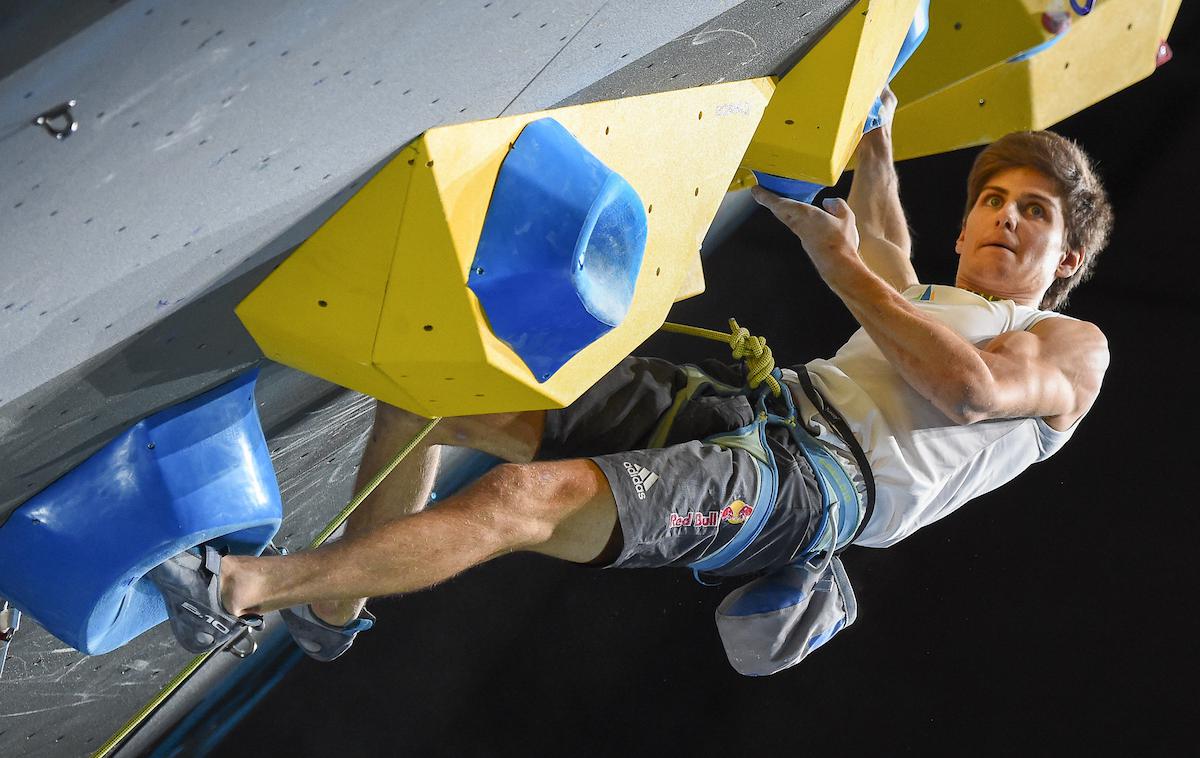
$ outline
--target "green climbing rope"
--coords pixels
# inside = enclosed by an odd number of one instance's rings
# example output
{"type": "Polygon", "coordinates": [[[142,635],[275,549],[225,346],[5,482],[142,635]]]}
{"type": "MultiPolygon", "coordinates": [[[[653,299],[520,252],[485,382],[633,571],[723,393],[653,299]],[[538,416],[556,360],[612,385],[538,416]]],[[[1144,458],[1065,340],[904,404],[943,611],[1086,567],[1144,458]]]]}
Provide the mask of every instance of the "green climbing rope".
{"type": "Polygon", "coordinates": [[[346,506],[309,545],[309,549],[314,549],[324,543],[351,514],[386,478],[412,450],[416,448],[441,420],[442,417],[434,417],[425,424],[403,448],[399,450],[387,464],[358,492],[346,506]]]}
{"type": "Polygon", "coordinates": [[[765,381],[774,397],[779,397],[783,390],[772,373],[776,367],[772,352],[767,345],[765,338],[752,335],[748,330],[738,325],[735,319],[729,318],[730,334],[713,330],[668,322],[664,323],[660,330],[705,338],[726,343],[730,346],[734,358],[745,362],[747,369],[747,384],[752,389],[757,389],[759,385],[765,381]]]}

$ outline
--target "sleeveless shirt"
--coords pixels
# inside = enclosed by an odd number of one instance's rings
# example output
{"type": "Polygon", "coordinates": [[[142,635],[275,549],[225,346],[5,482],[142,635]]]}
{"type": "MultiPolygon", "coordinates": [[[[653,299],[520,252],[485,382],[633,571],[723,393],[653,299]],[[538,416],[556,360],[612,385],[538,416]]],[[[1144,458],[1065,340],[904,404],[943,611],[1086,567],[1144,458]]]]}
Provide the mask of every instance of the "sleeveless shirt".
{"type": "MultiPolygon", "coordinates": [[[[1041,418],[994,419],[967,425],[955,423],[908,385],[863,329],[857,330],[834,357],[806,363],[815,387],[843,414],[862,447],[875,477],[877,495],[874,514],[855,544],[884,548],[961,507],[965,503],[1006,483],[1030,465],[1050,457],[1070,438],[1079,421],[1066,431],[1055,431],[1041,418]]],[[[1069,317],[1004,300],[990,301],[969,291],[946,285],[914,285],[901,294],[918,308],[979,347],[1004,332],[1030,329],[1044,319],[1069,317]]],[[[827,429],[803,393],[798,393],[802,418],[817,438],[846,453],[844,445],[831,429],[827,429]]]]}

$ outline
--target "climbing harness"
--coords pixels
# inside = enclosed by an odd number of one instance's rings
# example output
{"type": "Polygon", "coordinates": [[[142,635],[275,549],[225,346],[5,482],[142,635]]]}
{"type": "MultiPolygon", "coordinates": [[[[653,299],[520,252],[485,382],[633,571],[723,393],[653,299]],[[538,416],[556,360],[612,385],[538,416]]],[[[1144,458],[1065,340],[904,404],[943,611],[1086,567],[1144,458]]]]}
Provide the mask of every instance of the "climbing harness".
{"type": "Polygon", "coordinates": [[[821,520],[810,542],[797,551],[794,560],[809,562],[820,554],[844,550],[860,534],[874,507],[874,484],[869,465],[849,427],[833,407],[825,402],[802,369],[795,377],[818,412],[851,451],[864,481],[867,496],[861,501],[851,476],[834,454],[799,423],[792,394],[783,387],[784,373],[775,366],[773,355],[765,340],[751,334],[730,318],[730,334],[667,322],[662,330],[729,343],[734,358],[746,363],[747,386],[739,387],[719,382],[691,364],[683,367],[687,380],[648,442],[649,447],[663,447],[679,411],[699,392],[723,397],[746,396],[755,412],[754,420],[739,429],[705,438],[704,442],[748,451],[759,468],[760,478],[751,513],[734,538],[716,552],[690,565],[698,580],[701,573],[712,572],[727,566],[758,537],[776,505],[779,477],[777,464],[767,445],[766,431],[770,425],[783,425],[815,473],[822,500],[821,520]],[[770,397],[783,404],[782,413],[773,412],[768,405],[770,397]]]}
{"type": "Polygon", "coordinates": [[[752,402],[756,419],[740,429],[707,438],[705,442],[748,450],[760,469],[760,485],[751,514],[736,535],[720,549],[690,566],[699,582],[701,573],[727,566],[756,539],[776,504],[779,470],[766,444],[766,428],[773,424],[784,426],[814,471],[822,500],[821,516],[814,536],[785,564],[737,588],[720,603],[715,614],[716,626],[729,662],[737,672],[750,676],[770,675],[798,663],[857,619],[857,601],[839,554],[858,537],[870,518],[875,502],[875,486],[869,463],[843,416],[815,389],[805,367],[799,366],[794,378],[823,421],[851,452],[863,480],[864,496],[861,502],[855,484],[835,455],[798,423],[792,394],[778,387],[785,374],[776,367],[764,340],[752,338],[731,319],[731,335],[668,324],[663,329],[729,341],[736,357],[746,357],[748,385],[740,388],[716,381],[694,366],[684,366],[686,381],[651,439],[652,445],[664,445],[678,411],[700,391],[721,396],[745,395],[752,402]],[[767,406],[769,396],[783,399],[784,413],[772,413],[767,406]],[[769,376],[775,381],[764,385],[769,376]]]}

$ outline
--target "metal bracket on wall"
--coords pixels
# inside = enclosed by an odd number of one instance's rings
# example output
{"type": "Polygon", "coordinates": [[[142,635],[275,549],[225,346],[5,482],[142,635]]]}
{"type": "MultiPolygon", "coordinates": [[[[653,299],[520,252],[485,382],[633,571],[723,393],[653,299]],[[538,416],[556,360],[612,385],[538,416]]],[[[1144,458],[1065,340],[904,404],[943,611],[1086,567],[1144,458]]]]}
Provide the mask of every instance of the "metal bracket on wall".
{"type": "Polygon", "coordinates": [[[74,133],[78,128],[78,122],[71,110],[78,102],[73,99],[59,104],[39,115],[33,120],[33,124],[43,127],[46,131],[60,141],[74,133]],[[56,121],[60,123],[52,123],[56,121]]]}

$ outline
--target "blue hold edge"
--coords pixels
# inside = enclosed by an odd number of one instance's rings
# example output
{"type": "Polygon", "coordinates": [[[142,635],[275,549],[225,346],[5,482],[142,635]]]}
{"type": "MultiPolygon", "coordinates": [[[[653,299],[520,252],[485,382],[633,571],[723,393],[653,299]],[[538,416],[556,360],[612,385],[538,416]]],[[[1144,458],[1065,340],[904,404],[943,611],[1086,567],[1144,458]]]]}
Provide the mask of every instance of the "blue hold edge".
{"type": "MultiPolygon", "coordinates": [[[[918,5],[913,22],[910,26],[902,43],[901,48],[887,79],[889,83],[893,80],[925,38],[929,29],[929,0],[922,0],[918,5]]],[[[879,115],[882,105],[881,98],[877,97],[870,110],[863,129],[864,134],[882,126],[883,122],[879,115]]]]}
{"type": "Polygon", "coordinates": [[[816,196],[825,186],[817,183],[783,177],[759,171],[753,171],[759,185],[776,194],[798,202],[812,204],[816,196]]]}
{"type": "Polygon", "coordinates": [[[630,307],[647,240],[647,214],[640,197],[628,182],[589,152],[555,119],[545,118],[526,124],[501,165],[467,283],[479,300],[493,333],[515,351],[539,382],[545,382],[574,355],[622,322],[630,307]]]}
{"type": "Polygon", "coordinates": [[[259,554],[276,533],[283,517],[279,489],[255,405],[256,369],[199,396],[140,421],[13,512],[0,530],[0,594],[38,621],[47,631],[87,655],[99,655],[117,648],[168,618],[161,594],[144,575],[167,558],[205,541],[236,554],[259,554]]]}

